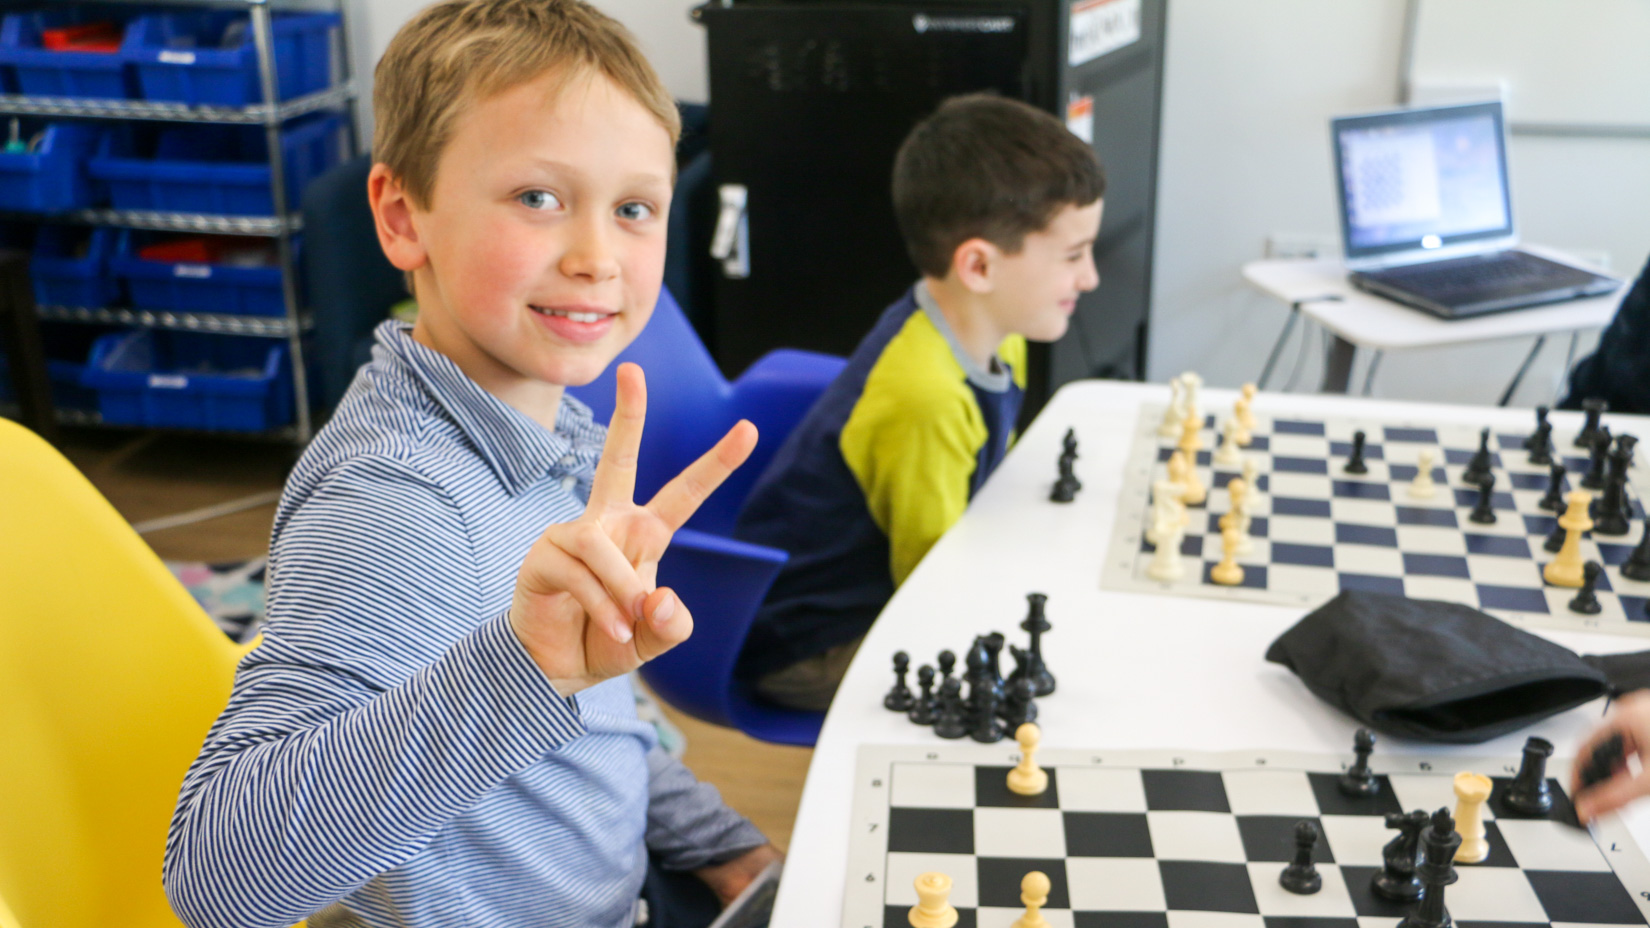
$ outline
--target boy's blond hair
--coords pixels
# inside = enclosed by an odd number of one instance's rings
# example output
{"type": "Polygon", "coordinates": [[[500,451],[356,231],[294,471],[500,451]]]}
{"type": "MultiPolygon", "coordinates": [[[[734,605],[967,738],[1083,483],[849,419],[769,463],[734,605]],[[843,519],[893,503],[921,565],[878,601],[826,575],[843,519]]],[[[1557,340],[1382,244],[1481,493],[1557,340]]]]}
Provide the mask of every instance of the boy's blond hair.
{"type": "Polygon", "coordinates": [[[602,74],[636,99],[669,132],[673,147],[680,135],[680,119],[673,100],[625,27],[581,0],[444,0],[419,12],[395,35],[376,68],[374,92],[375,126],[372,156],[387,166],[415,205],[426,209],[431,202],[439,158],[451,136],[455,119],[466,105],[556,71],[564,82],[589,72],[602,74]]]}

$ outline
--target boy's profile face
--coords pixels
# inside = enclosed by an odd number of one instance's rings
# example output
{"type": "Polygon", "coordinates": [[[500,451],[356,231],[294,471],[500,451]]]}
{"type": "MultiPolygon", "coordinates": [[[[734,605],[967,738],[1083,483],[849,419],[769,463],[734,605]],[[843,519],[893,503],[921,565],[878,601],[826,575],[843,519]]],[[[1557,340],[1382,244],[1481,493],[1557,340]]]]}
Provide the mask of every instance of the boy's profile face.
{"type": "Polygon", "coordinates": [[[1067,205],[1061,209],[1044,229],[1026,235],[1020,252],[1000,256],[987,306],[999,331],[1021,334],[1031,341],[1053,342],[1064,335],[1080,294],[1097,288],[1100,279],[1093,260],[1093,244],[1100,227],[1103,199],[1086,206],[1067,205]]]}
{"type": "Polygon", "coordinates": [[[590,383],[641,331],[651,315],[661,284],[674,163],[670,134],[634,98],[599,73],[573,75],[558,88],[553,73],[472,103],[458,118],[439,165],[428,208],[406,207],[415,242],[396,245],[411,252],[411,260],[391,260],[415,273],[420,311],[415,337],[453,359],[473,380],[506,400],[537,383],[562,386],[590,383]]]}

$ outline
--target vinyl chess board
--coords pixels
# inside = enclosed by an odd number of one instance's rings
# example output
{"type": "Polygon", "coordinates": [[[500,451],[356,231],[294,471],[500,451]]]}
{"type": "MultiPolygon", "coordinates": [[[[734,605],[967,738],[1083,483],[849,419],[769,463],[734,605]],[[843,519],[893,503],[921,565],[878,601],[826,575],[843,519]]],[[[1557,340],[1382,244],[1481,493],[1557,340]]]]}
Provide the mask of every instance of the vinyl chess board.
{"type": "MultiPolygon", "coordinates": [[[[1644,464],[1636,462],[1628,474],[1634,521],[1627,536],[1584,535],[1580,554],[1605,566],[1597,587],[1602,613],[1588,617],[1567,608],[1576,590],[1546,585],[1541,570],[1554,556],[1542,548],[1559,515],[1537,507],[1549,481],[1549,467],[1527,463],[1523,432],[1492,433],[1495,524],[1481,525],[1467,520],[1479,493],[1461,478],[1479,443],[1479,428],[1464,425],[1371,420],[1273,417],[1258,409],[1252,444],[1242,452],[1258,464],[1258,494],[1250,493],[1252,552],[1237,559],[1245,572],[1240,586],[1221,586],[1209,580],[1209,569],[1222,558],[1219,518],[1230,506],[1224,487],[1238,471],[1210,466],[1219,438],[1212,415],[1206,419],[1197,472],[1209,490],[1208,501],[1194,508],[1181,548],[1188,561],[1184,579],[1167,583],[1146,576],[1154,548],[1143,537],[1151,513],[1150,484],[1163,478],[1176,441],[1156,434],[1165,406],[1144,407],[1133,434],[1115,528],[1101,577],[1104,589],[1220,598],[1314,608],[1349,588],[1466,604],[1515,624],[1650,636],[1650,584],[1623,578],[1619,569],[1639,540],[1648,489],[1644,464]],[[1408,496],[1420,450],[1434,449],[1437,493],[1428,500],[1408,496]],[[1365,431],[1367,474],[1355,476],[1343,472],[1355,430],[1365,431]]],[[[1567,466],[1566,491],[1575,488],[1590,463],[1583,450],[1573,446],[1574,432],[1554,430],[1555,458],[1567,466]]]]}
{"type": "Polygon", "coordinates": [[[1346,758],[1313,754],[1038,751],[1037,762],[1049,773],[1049,787],[1041,796],[1021,797],[1006,789],[1006,775],[1019,758],[1013,745],[944,744],[935,746],[864,745],[858,755],[842,928],[904,928],[917,899],[913,881],[924,872],[939,871],[954,880],[950,898],[963,928],[1007,928],[1021,915],[1020,880],[1032,869],[1046,873],[1053,886],[1044,914],[1054,928],[1392,928],[1412,907],[1375,895],[1370,881],[1382,868],[1382,849],[1398,832],[1385,828],[1385,813],[1455,806],[1452,776],[1461,769],[1492,775],[1495,788],[1484,814],[1491,855],[1481,864],[1457,865],[1459,880],[1446,891],[1445,904],[1460,927],[1645,925],[1650,914],[1650,863],[1616,817],[1596,822],[1592,834],[1570,826],[1574,813],[1561,787],[1570,765],[1555,759],[1547,764],[1555,809],[1545,818],[1516,818],[1501,801],[1519,759],[1371,757],[1381,787],[1372,798],[1348,799],[1337,787],[1346,758]],[[1294,852],[1293,829],[1303,818],[1317,823],[1321,836],[1313,858],[1324,885],[1315,895],[1291,895],[1277,881],[1294,852]]]}

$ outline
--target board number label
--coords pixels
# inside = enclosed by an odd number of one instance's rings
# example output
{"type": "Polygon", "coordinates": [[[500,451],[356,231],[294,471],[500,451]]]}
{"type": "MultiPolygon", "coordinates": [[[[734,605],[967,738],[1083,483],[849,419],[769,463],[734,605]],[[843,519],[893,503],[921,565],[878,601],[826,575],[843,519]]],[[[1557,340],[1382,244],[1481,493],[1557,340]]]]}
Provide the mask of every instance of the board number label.
{"type": "Polygon", "coordinates": [[[1070,16],[1070,39],[1068,49],[1068,64],[1072,66],[1080,65],[1138,41],[1140,37],[1141,0],[1079,0],[1072,4],[1070,16]]]}

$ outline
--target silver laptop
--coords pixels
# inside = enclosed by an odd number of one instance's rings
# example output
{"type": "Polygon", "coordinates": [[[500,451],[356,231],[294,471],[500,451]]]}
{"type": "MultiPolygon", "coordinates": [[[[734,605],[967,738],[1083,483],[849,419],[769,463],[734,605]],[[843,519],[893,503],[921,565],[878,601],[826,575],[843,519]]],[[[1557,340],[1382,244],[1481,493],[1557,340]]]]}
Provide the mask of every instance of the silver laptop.
{"type": "Polygon", "coordinates": [[[1459,318],[1604,294],[1621,286],[1622,281],[1518,250],[1507,177],[1502,104],[1498,101],[1411,109],[1333,119],[1332,124],[1345,258],[1352,285],[1445,318],[1459,318]]]}

